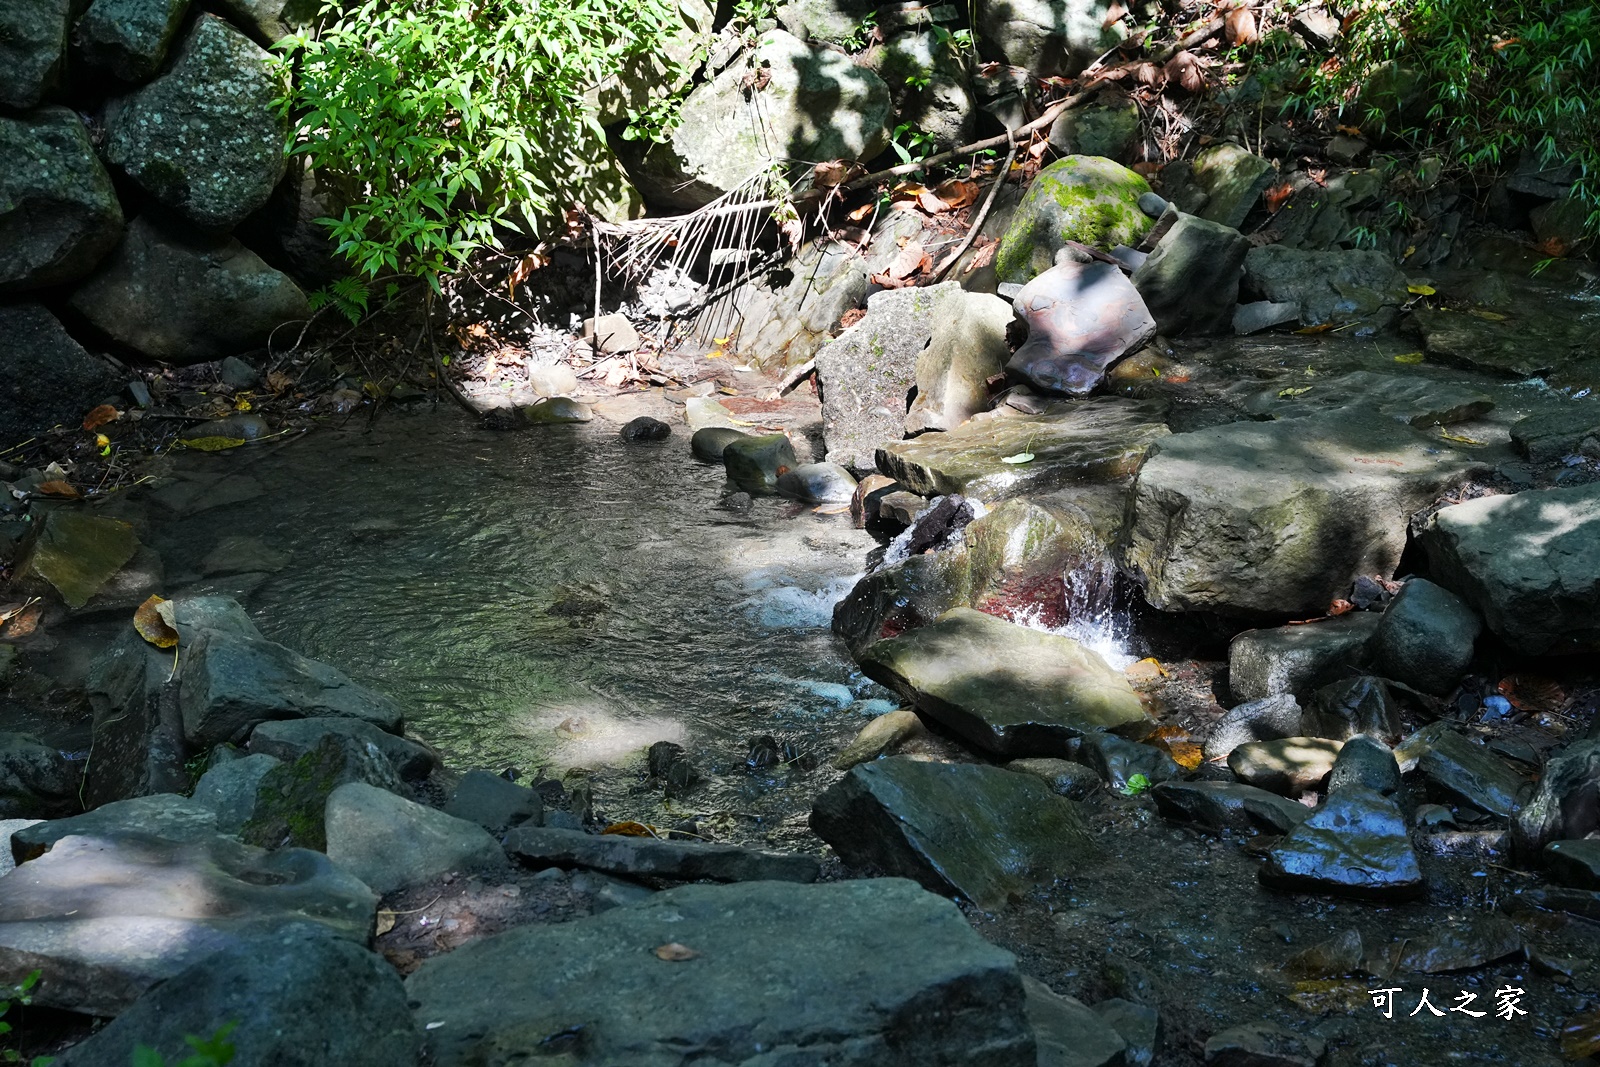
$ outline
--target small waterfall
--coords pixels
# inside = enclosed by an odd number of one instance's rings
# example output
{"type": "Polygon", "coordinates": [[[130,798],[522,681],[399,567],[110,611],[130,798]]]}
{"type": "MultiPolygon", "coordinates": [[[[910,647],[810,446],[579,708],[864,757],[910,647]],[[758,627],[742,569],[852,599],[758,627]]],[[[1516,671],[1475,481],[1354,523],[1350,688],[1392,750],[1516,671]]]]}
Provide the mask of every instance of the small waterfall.
{"type": "Polygon", "coordinates": [[[1062,602],[1059,606],[1038,604],[1013,613],[1013,621],[1032,628],[1069,637],[1099,654],[1115,669],[1125,669],[1138,659],[1131,651],[1131,616],[1127,594],[1122,587],[1122,580],[1112,562],[1102,555],[1082,561],[1062,575],[1062,602]],[[1045,622],[1049,618],[1066,620],[1055,625],[1045,622]]]}

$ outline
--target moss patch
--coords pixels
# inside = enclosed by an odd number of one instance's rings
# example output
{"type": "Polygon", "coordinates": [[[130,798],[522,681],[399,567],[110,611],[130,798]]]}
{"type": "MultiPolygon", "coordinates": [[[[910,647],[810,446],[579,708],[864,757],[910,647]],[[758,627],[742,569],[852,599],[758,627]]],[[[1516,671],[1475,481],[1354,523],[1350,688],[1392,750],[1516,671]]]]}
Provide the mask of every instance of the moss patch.
{"type": "Polygon", "coordinates": [[[1024,198],[997,251],[996,268],[1001,281],[1026,282],[1052,266],[1056,252],[1070,240],[1100,248],[1137,243],[1152,223],[1138,207],[1138,199],[1151,188],[1138,173],[1102,157],[1070,156],[1042,170],[1024,198]]]}

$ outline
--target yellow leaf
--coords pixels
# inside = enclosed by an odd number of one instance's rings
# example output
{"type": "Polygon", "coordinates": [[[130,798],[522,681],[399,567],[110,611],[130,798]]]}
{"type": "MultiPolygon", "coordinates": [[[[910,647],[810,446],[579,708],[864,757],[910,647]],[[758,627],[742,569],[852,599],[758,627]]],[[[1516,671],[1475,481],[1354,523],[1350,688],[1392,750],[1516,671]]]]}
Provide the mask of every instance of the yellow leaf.
{"type": "Polygon", "coordinates": [[[178,644],[179,635],[170,622],[171,610],[170,606],[164,613],[161,609],[170,602],[157,595],[151,595],[135,612],[133,618],[134,627],[143,639],[158,648],[170,648],[178,644]]]}
{"type": "Polygon", "coordinates": [[[1436,289],[1431,286],[1423,284],[1416,284],[1407,286],[1408,293],[1421,296],[1430,296],[1435,295],[1436,289]]]}
{"type": "Polygon", "coordinates": [[[235,410],[242,412],[247,412],[252,410],[252,404],[248,399],[242,398],[236,399],[235,410]]]}
{"type": "Polygon", "coordinates": [[[1479,308],[1468,309],[1469,314],[1484,320],[1494,322],[1505,321],[1509,317],[1503,314],[1479,308]]]}
{"type": "Polygon", "coordinates": [[[657,947],[654,952],[658,959],[670,962],[680,962],[694,959],[699,956],[699,953],[677,942],[672,942],[657,947]]]}
{"type": "Polygon", "coordinates": [[[1462,444],[1482,446],[1485,442],[1466,436],[1454,434],[1448,431],[1441,430],[1441,436],[1446,440],[1462,444]]]}
{"type": "Polygon", "coordinates": [[[1400,354],[1395,356],[1394,361],[1398,363],[1410,365],[1423,363],[1425,357],[1424,353],[1419,351],[1400,354]]]}
{"type": "Polygon", "coordinates": [[[731,341],[731,337],[713,338],[713,344],[719,347],[726,346],[731,341]]]}
{"type": "Polygon", "coordinates": [[[246,439],[215,436],[210,436],[180,440],[181,444],[188,448],[206,452],[212,452],[225,450],[242,446],[246,443],[246,439]]]}
{"type": "Polygon", "coordinates": [[[633,821],[621,821],[609,825],[602,831],[602,835],[614,835],[634,837],[659,837],[655,829],[648,825],[633,821]]]}
{"type": "Polygon", "coordinates": [[[392,911],[382,910],[376,914],[375,936],[382,936],[390,931],[395,927],[397,920],[396,913],[392,911]]]}
{"type": "Polygon", "coordinates": [[[95,442],[97,447],[104,448],[108,447],[110,444],[110,440],[105,434],[97,434],[95,442]]]}
{"type": "Polygon", "coordinates": [[[1278,398],[1291,398],[1303,395],[1310,392],[1312,387],[1301,387],[1297,388],[1285,388],[1278,393],[1278,398]]]}

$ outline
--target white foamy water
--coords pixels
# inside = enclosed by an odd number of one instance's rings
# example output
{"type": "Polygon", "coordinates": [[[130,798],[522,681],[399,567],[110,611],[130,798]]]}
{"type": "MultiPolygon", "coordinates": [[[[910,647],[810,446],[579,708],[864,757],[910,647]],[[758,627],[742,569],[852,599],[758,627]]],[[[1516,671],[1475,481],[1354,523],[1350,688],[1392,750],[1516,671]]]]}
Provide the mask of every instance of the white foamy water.
{"type": "Polygon", "coordinates": [[[1130,650],[1131,615],[1116,593],[1116,572],[1108,560],[1081,566],[1064,574],[1064,612],[1068,621],[1058,627],[1044,624],[1045,605],[1037,605],[1012,615],[1012,621],[1030,628],[1069,637],[1097,653],[1113,668],[1123,670],[1138,660],[1130,650]]]}

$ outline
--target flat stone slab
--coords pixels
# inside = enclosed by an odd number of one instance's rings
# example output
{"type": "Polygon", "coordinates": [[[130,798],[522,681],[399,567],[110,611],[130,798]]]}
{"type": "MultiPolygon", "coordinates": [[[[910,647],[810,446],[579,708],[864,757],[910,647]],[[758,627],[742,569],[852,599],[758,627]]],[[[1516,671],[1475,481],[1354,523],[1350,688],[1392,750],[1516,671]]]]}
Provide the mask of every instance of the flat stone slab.
{"type": "Polygon", "coordinates": [[[1031,629],[967,608],[954,608],[929,625],[873,644],[858,656],[864,672],[969,741],[1002,757],[1069,756],[1071,741],[1089,731],[1106,729],[1140,736],[1147,732],[1148,717],[1124,674],[1109,667],[1099,655],[1069,638],[1031,629]]]}
{"type": "Polygon", "coordinates": [[[1150,791],[1159,811],[1166,818],[1216,832],[1227,830],[1281,834],[1289,832],[1311,814],[1312,810],[1296,802],[1254,786],[1231,782],[1173,782],[1160,783],[1150,791]]]}
{"type": "Polygon", "coordinates": [[[927,1067],[943,1063],[986,1067],[1035,1067],[1036,1051],[1014,956],[981,940],[953,904],[901,879],[873,879],[805,886],[774,882],[678,887],[626,908],[554,926],[525,926],[471,943],[425,963],[406,983],[431,1063],[443,1067],[517,1062],[536,1049],[548,1049],[571,1067],[677,1067],[710,1057],[727,1064],[827,1064],[831,1067],[927,1067]]]}
{"type": "Polygon", "coordinates": [[[957,493],[992,503],[1013,496],[1043,493],[1074,484],[1119,481],[1132,476],[1152,444],[1170,435],[1156,404],[1117,398],[1096,398],[1088,400],[1047,402],[1043,414],[1029,415],[1005,408],[979,414],[953,430],[883,445],[876,453],[876,467],[914,492],[929,496],[957,493]],[[1034,458],[1024,463],[1005,463],[1006,458],[1030,453],[1034,458]]]}
{"type": "Polygon", "coordinates": [[[1546,845],[1543,851],[1544,862],[1555,880],[1573,888],[1592,890],[1600,889],[1600,840],[1560,840],[1546,845]]]}
{"type": "Polygon", "coordinates": [[[1411,326],[1418,332],[1429,355],[1443,362],[1486,373],[1523,378],[1577,370],[1576,365],[1587,363],[1590,378],[1594,368],[1594,326],[1573,314],[1508,315],[1489,311],[1488,316],[1461,311],[1423,308],[1412,310],[1411,326]]]}
{"type": "Polygon", "coordinates": [[[552,867],[589,869],[627,877],[648,877],[687,881],[706,879],[722,882],[770,880],[808,883],[817,880],[821,866],[817,857],[795,854],[767,853],[727,844],[684,842],[615,835],[592,835],[582,831],[541,827],[524,827],[512,830],[504,840],[507,853],[524,864],[539,869],[552,867]]]}
{"type": "Polygon", "coordinates": [[[1350,786],[1333,793],[1328,800],[1275,847],[1258,873],[1264,885],[1294,892],[1323,892],[1373,899],[1404,899],[1418,896],[1423,890],[1422,874],[1407,834],[1406,819],[1393,801],[1366,787],[1350,786]]]}
{"type": "Polygon", "coordinates": [[[1463,804],[1491,815],[1509,817],[1519,806],[1519,792],[1525,783],[1523,778],[1483,747],[1473,743],[1458,733],[1446,730],[1440,733],[1419,759],[1416,770],[1428,783],[1430,795],[1454,803],[1463,804]]]}
{"type": "Polygon", "coordinates": [[[1236,700],[1251,702],[1282,694],[1306,695],[1318,687],[1324,674],[1361,658],[1382,617],[1376,612],[1356,612],[1307,624],[1244,631],[1234,637],[1229,647],[1229,688],[1236,700]]]}
{"type": "Polygon", "coordinates": [[[1228,766],[1243,782],[1283,795],[1290,795],[1316,788],[1329,776],[1344,742],[1325,738],[1305,737],[1288,737],[1264,741],[1250,742],[1237,746],[1228,757],[1228,766]]]}
{"type": "Polygon", "coordinates": [[[63,838],[46,854],[0,878],[0,982],[18,983],[35,968],[43,972],[34,994],[35,1003],[101,1016],[117,1015],[152,985],[172,977],[203,957],[249,937],[310,923],[364,945],[371,932],[377,901],[369,889],[318,853],[294,848],[268,853],[217,835],[181,844],[130,831],[63,838]]]}
{"type": "Polygon", "coordinates": [[[988,909],[1001,907],[1013,896],[1063,876],[1094,853],[1075,803],[1056,795],[1045,781],[1037,776],[973,764],[942,764],[892,756],[856,767],[816,799],[809,825],[850,865],[873,867],[914,879],[932,891],[958,895],[988,909]]]}
{"type": "Polygon", "coordinates": [[[62,819],[36,822],[11,834],[11,851],[16,864],[26,863],[46,854],[60,841],[69,837],[92,837],[129,832],[147,835],[176,843],[207,841],[216,835],[218,828],[216,811],[204,803],[173,793],[161,793],[104,804],[92,811],[62,819]]]}

